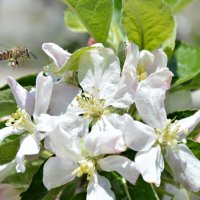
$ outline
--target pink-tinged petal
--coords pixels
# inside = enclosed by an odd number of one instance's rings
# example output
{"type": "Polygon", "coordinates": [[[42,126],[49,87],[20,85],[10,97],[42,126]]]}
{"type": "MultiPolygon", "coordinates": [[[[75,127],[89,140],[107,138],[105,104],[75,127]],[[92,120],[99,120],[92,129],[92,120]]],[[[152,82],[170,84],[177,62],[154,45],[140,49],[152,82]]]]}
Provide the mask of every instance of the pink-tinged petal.
{"type": "Polygon", "coordinates": [[[0,184],[0,199],[3,200],[18,200],[22,199],[20,197],[20,192],[21,194],[20,190],[18,190],[15,186],[7,184],[0,184]]]}
{"type": "Polygon", "coordinates": [[[34,109],[35,100],[35,96],[34,92],[30,92],[30,93],[17,82],[14,78],[10,77],[8,77],[7,82],[10,87],[15,98],[17,104],[20,108],[25,109],[27,113],[32,114],[34,109]]]}
{"type": "Polygon", "coordinates": [[[14,160],[10,162],[2,165],[0,165],[0,182],[4,180],[5,178],[11,174],[11,171],[12,173],[16,166],[16,161],[14,160]]]}
{"type": "Polygon", "coordinates": [[[200,143],[200,135],[196,138],[196,142],[200,143]]]}
{"type": "Polygon", "coordinates": [[[16,135],[23,133],[23,131],[17,129],[13,129],[13,127],[9,126],[11,127],[7,127],[0,129],[0,143],[7,137],[14,134],[18,134],[16,135]]]}
{"type": "Polygon", "coordinates": [[[64,83],[62,83],[54,85],[53,89],[49,106],[48,111],[49,114],[52,115],[59,115],[66,112],[69,104],[72,103],[73,99],[80,93],[80,89],[76,86],[64,83]]]}
{"type": "Polygon", "coordinates": [[[167,149],[166,160],[167,162],[170,166],[174,173],[174,175],[179,182],[184,185],[184,187],[191,191],[196,192],[200,191],[200,161],[195,157],[191,151],[187,146],[183,144],[179,144],[177,148],[179,148],[177,150],[169,149],[167,149]]]}
{"type": "Polygon", "coordinates": [[[115,155],[117,156],[109,156],[99,160],[98,163],[101,169],[104,171],[110,172],[115,171],[117,172],[123,177],[130,182],[130,183],[135,184],[139,176],[139,171],[136,169],[135,164],[134,162],[127,158],[123,156],[115,155]]]}
{"type": "Polygon", "coordinates": [[[74,172],[74,171],[78,166],[78,164],[74,162],[73,162],[67,158],[56,157],[52,157],[48,159],[44,166],[43,171],[43,182],[46,188],[49,190],[56,187],[63,185],[69,182],[74,179],[76,175],[72,173],[74,172]]]}
{"type": "Polygon", "coordinates": [[[95,98],[102,99],[106,99],[111,97],[118,87],[118,85],[120,81],[120,65],[118,57],[117,57],[111,49],[100,47],[102,48],[95,48],[91,50],[85,52],[81,57],[79,61],[78,77],[79,81],[80,84],[84,91],[88,93],[93,95],[95,98]]]}
{"type": "Polygon", "coordinates": [[[115,196],[111,189],[111,186],[109,181],[105,177],[101,176],[96,173],[95,173],[91,179],[90,180],[87,189],[87,195],[86,199],[89,200],[115,200],[115,196]]]}
{"type": "Polygon", "coordinates": [[[124,121],[124,130],[123,132],[124,140],[127,146],[132,149],[136,151],[145,151],[151,148],[152,146],[155,142],[157,138],[156,134],[154,129],[149,126],[145,125],[145,124],[138,121],[133,120],[132,117],[127,114],[125,114],[124,121]]]}
{"type": "Polygon", "coordinates": [[[144,152],[139,152],[136,154],[135,161],[137,169],[139,170],[143,178],[146,182],[153,183],[157,186],[161,185],[160,184],[160,181],[161,173],[164,169],[164,161],[161,150],[160,146],[156,146],[158,147],[153,147],[149,150],[144,152]]]}
{"type": "Polygon", "coordinates": [[[57,45],[53,43],[44,43],[42,46],[43,51],[52,59],[58,68],[63,66],[67,61],[71,55],[71,54],[66,51],[57,45]]]}
{"type": "Polygon", "coordinates": [[[171,79],[173,74],[169,71],[170,70],[166,68],[152,74],[146,79],[140,82],[136,92],[135,103],[138,111],[144,122],[146,122],[146,123],[154,128],[163,128],[165,125],[167,118],[165,109],[164,105],[165,93],[168,88],[169,90],[171,79]]]}
{"type": "Polygon", "coordinates": [[[177,124],[177,125],[181,126],[179,128],[179,130],[177,134],[182,138],[184,138],[193,131],[194,128],[199,124],[200,120],[200,111],[197,111],[196,113],[189,117],[179,120],[177,124]]]}
{"type": "Polygon", "coordinates": [[[40,72],[37,77],[36,82],[35,100],[35,107],[34,112],[35,116],[38,116],[43,113],[46,113],[48,109],[51,96],[53,87],[53,80],[51,76],[45,76],[44,77],[43,72],[40,72]]]}
{"type": "Polygon", "coordinates": [[[110,114],[112,115],[105,116],[100,120],[96,122],[96,123],[92,128],[91,132],[87,135],[85,137],[85,144],[87,151],[91,156],[95,156],[103,154],[106,154],[119,153],[126,150],[126,147],[123,138],[122,134],[123,132],[123,127],[122,123],[124,118],[116,114],[110,114]]]}
{"type": "Polygon", "coordinates": [[[25,137],[21,142],[20,147],[16,155],[16,160],[17,164],[16,169],[17,172],[23,172],[25,171],[24,158],[25,155],[34,155],[39,153],[40,149],[40,147],[38,143],[34,137],[33,135],[29,135],[25,137]]]}

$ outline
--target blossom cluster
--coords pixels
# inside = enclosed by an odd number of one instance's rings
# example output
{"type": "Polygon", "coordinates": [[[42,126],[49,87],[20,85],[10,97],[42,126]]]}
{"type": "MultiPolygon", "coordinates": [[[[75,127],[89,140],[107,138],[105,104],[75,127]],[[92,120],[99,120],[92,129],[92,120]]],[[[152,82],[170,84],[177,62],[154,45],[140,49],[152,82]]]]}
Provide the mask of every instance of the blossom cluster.
{"type": "MultiPolygon", "coordinates": [[[[140,174],[146,182],[153,183],[158,187],[161,183],[161,175],[167,163],[176,180],[189,190],[196,192],[200,191],[200,161],[196,158],[188,147],[186,138],[200,121],[200,110],[189,117],[179,120],[168,119],[164,103],[166,92],[170,87],[173,74],[167,67],[167,56],[161,48],[153,52],[144,50],[140,51],[134,43],[128,43],[126,47],[126,58],[122,68],[119,59],[112,50],[100,44],[93,45],[79,57],[77,74],[78,84],[66,83],[67,78],[71,78],[73,72],[67,71],[63,76],[58,78],[50,73],[41,72],[37,75],[35,88],[28,91],[24,88],[11,77],[7,79],[18,106],[16,113],[12,114],[5,127],[0,130],[0,142],[11,135],[21,135],[20,147],[13,161],[0,166],[0,180],[2,180],[15,168],[17,172],[24,172],[26,168],[24,162],[25,156],[38,154],[42,147],[55,154],[45,162],[43,172],[43,183],[48,190],[65,184],[82,175],[86,175],[88,181],[87,192],[87,200],[99,199],[99,197],[106,200],[115,199],[115,195],[107,178],[99,174],[99,171],[111,172],[115,171],[132,184],[135,184],[140,174]],[[134,161],[122,155],[129,148],[136,152],[134,161]],[[139,115],[137,120],[131,115],[130,109],[134,107],[139,115]]],[[[53,61],[56,69],[63,67],[71,57],[69,53],[53,43],[45,43],[42,47],[45,52],[53,61]]]]}

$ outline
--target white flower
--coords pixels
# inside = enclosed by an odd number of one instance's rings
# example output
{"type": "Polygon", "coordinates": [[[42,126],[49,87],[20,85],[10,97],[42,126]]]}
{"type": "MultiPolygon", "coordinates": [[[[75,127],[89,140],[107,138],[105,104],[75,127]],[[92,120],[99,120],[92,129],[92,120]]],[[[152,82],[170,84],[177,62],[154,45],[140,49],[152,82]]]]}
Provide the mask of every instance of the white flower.
{"type": "Polygon", "coordinates": [[[135,101],[137,89],[142,82],[149,77],[154,76],[157,74],[162,73],[163,70],[166,77],[170,77],[171,73],[167,67],[167,56],[163,50],[159,49],[153,52],[152,53],[146,50],[139,51],[139,47],[133,43],[128,43],[126,49],[126,59],[124,65],[123,70],[126,75],[126,77],[127,81],[128,81],[132,80],[132,84],[131,86],[132,90],[132,94],[134,98],[134,102],[135,101]]]}
{"type": "Polygon", "coordinates": [[[177,180],[189,189],[196,192],[200,190],[200,163],[198,159],[197,160],[185,144],[185,137],[193,130],[200,120],[200,111],[196,112],[194,115],[178,121],[174,121],[167,119],[167,117],[164,106],[165,92],[169,87],[170,81],[170,77],[165,76],[165,73],[161,72],[148,78],[139,85],[136,95],[136,106],[139,113],[145,123],[134,121],[131,117],[127,116],[125,121],[126,127],[125,125],[124,135],[125,143],[133,150],[140,151],[136,154],[135,161],[136,165],[143,177],[145,181],[155,183],[158,187],[160,184],[160,175],[164,168],[164,164],[163,153],[177,180]]]}
{"type": "MultiPolygon", "coordinates": [[[[132,86],[134,79],[128,74],[123,70],[120,76],[120,65],[118,57],[114,53],[111,49],[105,48],[103,46],[99,46],[95,48],[87,51],[81,56],[79,61],[78,76],[79,83],[83,90],[74,100],[71,105],[68,109],[68,113],[76,114],[80,118],[88,125],[91,121],[96,122],[104,116],[109,115],[113,112],[113,108],[126,109],[134,102],[133,90],[132,86]]],[[[76,124],[76,120],[74,123],[76,124]]]]}
{"type": "MultiPolygon", "coordinates": [[[[8,126],[0,130],[0,143],[5,138],[13,134],[23,135],[21,140],[20,147],[16,155],[15,162],[17,172],[25,172],[24,159],[24,155],[31,155],[38,154],[40,150],[40,141],[48,135],[42,129],[49,129],[49,123],[43,124],[42,128],[39,123],[42,117],[45,123],[48,120],[48,115],[44,113],[49,113],[55,115],[59,115],[63,113],[61,112],[66,112],[68,104],[72,101],[79,91],[79,88],[75,86],[62,83],[63,84],[54,84],[53,79],[49,76],[44,76],[42,72],[38,74],[36,81],[36,88],[29,92],[15,81],[12,77],[8,77],[8,83],[12,91],[17,103],[18,107],[19,107],[16,113],[12,114],[6,125],[8,126]]],[[[10,164],[9,163],[2,166],[2,171],[6,171],[6,165],[9,169],[10,164]]]]}
{"type": "MultiPolygon", "coordinates": [[[[102,199],[108,200],[115,199],[114,193],[111,190],[109,181],[104,177],[99,175],[96,171],[100,168],[105,171],[116,171],[134,185],[139,175],[139,174],[135,167],[135,163],[125,157],[117,155],[112,155],[105,157],[103,157],[107,154],[113,154],[118,153],[125,150],[125,146],[123,142],[122,134],[115,126],[108,128],[110,126],[104,126],[101,132],[98,127],[101,120],[100,119],[93,127],[89,134],[82,134],[86,137],[81,137],[67,133],[61,126],[57,127],[57,130],[49,135],[52,141],[51,146],[51,150],[55,153],[56,157],[52,157],[45,163],[44,167],[43,182],[45,186],[49,189],[54,188],[67,183],[72,180],[76,177],[80,177],[86,173],[88,182],[87,193],[87,200],[102,199]]],[[[122,124],[123,117],[117,118],[117,121],[121,126],[122,124]]]]}

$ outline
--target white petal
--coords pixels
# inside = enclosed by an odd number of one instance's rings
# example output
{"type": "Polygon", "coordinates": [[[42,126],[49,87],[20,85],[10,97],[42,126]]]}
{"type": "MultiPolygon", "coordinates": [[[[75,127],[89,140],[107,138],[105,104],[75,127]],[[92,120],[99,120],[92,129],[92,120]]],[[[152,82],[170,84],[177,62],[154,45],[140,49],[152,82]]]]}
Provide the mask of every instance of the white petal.
{"type": "Polygon", "coordinates": [[[185,138],[188,134],[192,132],[195,127],[199,124],[200,120],[200,111],[197,111],[196,113],[189,117],[182,119],[178,121],[178,125],[180,125],[180,126],[179,130],[177,134],[180,135],[181,138],[185,138]]]}
{"type": "Polygon", "coordinates": [[[73,173],[74,170],[78,167],[77,163],[75,163],[69,160],[69,159],[57,157],[52,157],[48,159],[44,166],[43,171],[43,182],[46,188],[49,190],[56,187],[63,185],[69,182],[75,178],[75,176],[73,173]]]}
{"type": "Polygon", "coordinates": [[[157,50],[153,52],[153,63],[150,64],[152,65],[148,65],[148,64],[147,62],[148,68],[146,68],[149,76],[150,74],[154,73],[155,73],[155,72],[167,67],[167,56],[163,50],[161,49],[157,49],[157,50]]]}
{"type": "Polygon", "coordinates": [[[195,157],[191,151],[186,145],[182,144],[179,144],[177,150],[168,149],[166,156],[166,160],[172,169],[177,180],[182,184],[189,190],[196,192],[200,191],[200,161],[195,157]]]}
{"type": "Polygon", "coordinates": [[[33,112],[35,100],[35,96],[34,92],[30,92],[30,93],[17,82],[14,78],[10,77],[8,77],[7,82],[8,80],[8,84],[10,87],[14,96],[18,106],[23,109],[25,109],[27,113],[32,114],[33,112]]]}
{"type": "Polygon", "coordinates": [[[17,164],[16,168],[17,172],[23,172],[25,171],[24,158],[25,155],[34,155],[39,153],[40,149],[39,145],[33,136],[34,135],[29,135],[25,137],[21,142],[20,147],[16,155],[16,160],[17,164]]]}
{"type": "Polygon", "coordinates": [[[149,149],[155,142],[157,138],[156,134],[154,129],[149,126],[145,125],[145,124],[138,121],[133,120],[132,117],[127,114],[125,114],[124,125],[124,129],[123,133],[124,136],[124,140],[127,146],[136,151],[145,151],[149,149]]]}
{"type": "Polygon", "coordinates": [[[121,79],[117,89],[113,95],[110,99],[107,99],[106,103],[107,105],[111,105],[117,108],[121,108],[124,109],[129,107],[135,100],[135,94],[137,87],[137,77],[135,71],[129,67],[124,66],[121,79]]]}
{"type": "Polygon", "coordinates": [[[123,156],[115,155],[117,156],[109,156],[99,160],[98,163],[101,169],[108,172],[115,171],[117,172],[123,177],[130,182],[130,183],[135,184],[139,176],[139,171],[136,169],[135,164],[134,162],[123,156]]]}
{"type": "Polygon", "coordinates": [[[42,46],[43,51],[51,58],[58,67],[62,67],[67,61],[69,58],[71,54],[66,51],[57,45],[53,43],[44,43],[42,46]]]}
{"type": "Polygon", "coordinates": [[[11,135],[16,134],[18,135],[19,134],[23,132],[17,129],[13,129],[13,127],[9,126],[11,127],[7,127],[0,129],[0,143],[7,137],[11,135]]]}
{"type": "Polygon", "coordinates": [[[128,71],[129,68],[129,71],[135,71],[135,73],[138,65],[139,57],[139,47],[133,43],[128,43],[126,49],[126,57],[125,61],[124,66],[128,71]]]}
{"type": "Polygon", "coordinates": [[[15,169],[16,165],[16,161],[14,160],[10,162],[2,165],[0,165],[0,182],[4,180],[7,176],[9,176],[14,169],[15,169]]]}
{"type": "Polygon", "coordinates": [[[84,92],[88,92],[88,93],[93,95],[95,98],[102,99],[106,99],[110,97],[117,88],[120,81],[120,66],[118,57],[117,57],[111,49],[103,48],[96,48],[91,50],[84,53],[81,57],[79,61],[78,77],[79,81],[80,84],[84,91],[84,92]]]}
{"type": "Polygon", "coordinates": [[[139,170],[142,175],[143,179],[147,182],[156,184],[156,186],[158,186],[160,185],[160,181],[161,173],[164,169],[164,162],[160,146],[156,146],[158,147],[153,147],[149,150],[144,152],[139,152],[136,154],[135,161],[137,169],[139,170]]]}
{"type": "Polygon", "coordinates": [[[169,89],[170,84],[172,76],[172,73],[166,68],[164,69],[163,69],[158,72],[152,74],[146,79],[140,82],[136,92],[135,102],[137,109],[139,113],[142,118],[146,123],[154,128],[163,128],[165,125],[167,119],[166,112],[164,106],[165,93],[167,89],[169,89]]]}
{"type": "Polygon", "coordinates": [[[60,157],[67,157],[71,160],[80,160],[82,157],[81,142],[79,137],[72,135],[68,133],[60,126],[58,126],[49,134],[48,138],[49,138],[47,142],[48,142],[48,145],[55,154],[60,157]]]}
{"type": "Polygon", "coordinates": [[[35,100],[35,106],[34,113],[37,117],[38,116],[43,113],[46,113],[48,109],[49,104],[52,92],[53,86],[53,80],[51,76],[45,76],[44,77],[43,72],[40,72],[37,77],[36,82],[35,100]]]}
{"type": "Polygon", "coordinates": [[[134,102],[135,98],[135,94],[137,87],[137,78],[136,69],[138,64],[139,52],[138,46],[132,43],[128,43],[126,49],[126,59],[123,68],[122,72],[122,76],[119,84],[116,91],[115,92],[112,97],[112,98],[106,101],[107,105],[111,105],[117,108],[126,108],[128,107],[134,102]]]}
{"type": "Polygon", "coordinates": [[[124,118],[116,114],[112,114],[112,115],[105,116],[100,120],[96,122],[96,123],[92,128],[91,132],[87,135],[85,137],[85,144],[87,151],[91,154],[89,155],[95,156],[103,154],[107,154],[118,153],[126,150],[126,147],[122,136],[123,128],[121,128],[120,124],[122,124],[124,118]]]}
{"type": "Polygon", "coordinates": [[[140,66],[144,67],[145,71],[149,72],[148,73],[149,76],[150,72],[149,74],[151,68],[153,64],[154,59],[154,55],[150,52],[146,50],[142,50],[139,55],[139,61],[138,66],[140,66]]]}
{"type": "Polygon", "coordinates": [[[50,102],[48,110],[48,113],[51,115],[59,115],[66,112],[67,110],[68,105],[70,104],[75,97],[76,96],[77,96],[80,91],[80,89],[76,86],[68,84],[62,83],[60,84],[58,84],[54,85],[50,102]]]}
{"type": "Polygon", "coordinates": [[[89,200],[115,200],[115,196],[111,189],[110,190],[111,186],[109,182],[105,177],[101,176],[96,173],[91,179],[89,182],[89,184],[87,190],[87,195],[86,199],[89,200]]]}

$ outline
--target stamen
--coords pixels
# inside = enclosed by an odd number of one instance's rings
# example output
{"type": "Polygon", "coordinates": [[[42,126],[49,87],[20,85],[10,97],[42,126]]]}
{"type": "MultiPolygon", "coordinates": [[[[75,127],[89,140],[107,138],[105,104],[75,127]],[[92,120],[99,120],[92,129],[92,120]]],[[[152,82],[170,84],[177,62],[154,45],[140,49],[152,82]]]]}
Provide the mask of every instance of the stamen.
{"type": "Polygon", "coordinates": [[[11,126],[16,129],[22,130],[26,130],[27,132],[32,133],[34,132],[35,126],[31,119],[30,115],[23,109],[19,108],[18,108],[16,112],[17,113],[13,113],[8,121],[7,120],[6,126],[11,126]]]}
{"type": "Polygon", "coordinates": [[[80,96],[78,96],[76,97],[80,108],[82,108],[84,111],[84,116],[88,116],[94,119],[96,119],[100,117],[103,113],[105,109],[105,100],[101,99],[95,99],[93,96],[86,93],[84,93],[80,96]]]}
{"type": "Polygon", "coordinates": [[[87,179],[89,180],[91,176],[93,176],[95,169],[95,165],[94,161],[93,161],[89,159],[83,159],[85,160],[81,160],[79,163],[79,167],[73,171],[73,175],[74,173],[77,177],[81,177],[83,174],[87,174],[87,179]]]}
{"type": "Polygon", "coordinates": [[[147,78],[148,75],[146,71],[145,72],[145,68],[141,65],[140,64],[137,68],[137,77],[138,81],[141,81],[147,78]]]}

